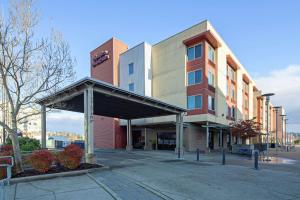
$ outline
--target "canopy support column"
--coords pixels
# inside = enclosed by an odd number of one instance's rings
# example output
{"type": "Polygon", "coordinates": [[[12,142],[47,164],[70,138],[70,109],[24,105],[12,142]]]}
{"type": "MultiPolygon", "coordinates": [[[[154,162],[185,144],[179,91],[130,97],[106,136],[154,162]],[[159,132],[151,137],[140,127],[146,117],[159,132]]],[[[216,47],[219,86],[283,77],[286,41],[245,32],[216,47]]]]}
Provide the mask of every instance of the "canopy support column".
{"type": "Polygon", "coordinates": [[[220,147],[223,148],[223,136],[222,127],[220,130],[220,134],[219,132],[220,136],[220,147]]]}
{"type": "Polygon", "coordinates": [[[210,152],[209,141],[210,136],[209,131],[209,122],[207,122],[206,127],[206,149],[208,154],[210,152]]]}
{"type": "Polygon", "coordinates": [[[84,115],[85,143],[85,150],[86,162],[89,163],[93,163],[95,162],[94,157],[94,141],[93,136],[94,138],[93,131],[93,112],[94,108],[93,103],[93,89],[92,87],[88,87],[84,92],[84,115]]]}
{"type": "Polygon", "coordinates": [[[126,149],[127,151],[131,151],[133,149],[132,144],[132,133],[131,124],[131,120],[127,120],[127,144],[126,149]]]}
{"type": "Polygon", "coordinates": [[[43,149],[46,148],[46,107],[45,105],[41,105],[41,145],[43,149]]]}
{"type": "Polygon", "coordinates": [[[183,114],[181,113],[176,115],[176,146],[175,153],[177,154],[177,158],[179,159],[183,158],[183,151],[184,153],[183,144],[183,114]]]}

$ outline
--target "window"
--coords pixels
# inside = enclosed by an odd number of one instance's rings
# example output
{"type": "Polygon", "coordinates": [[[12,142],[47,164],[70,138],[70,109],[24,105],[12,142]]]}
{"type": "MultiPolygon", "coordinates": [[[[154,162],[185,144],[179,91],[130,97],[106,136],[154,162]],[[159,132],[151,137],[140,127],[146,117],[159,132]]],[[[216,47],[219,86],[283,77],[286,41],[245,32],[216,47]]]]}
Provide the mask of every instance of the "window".
{"type": "Polygon", "coordinates": [[[188,85],[192,85],[201,83],[202,81],[202,70],[195,70],[197,71],[193,71],[188,73],[188,85]]]}
{"type": "Polygon", "coordinates": [[[129,91],[134,92],[134,83],[131,83],[128,85],[129,91]]]}
{"type": "Polygon", "coordinates": [[[212,48],[209,44],[209,48],[208,57],[210,61],[215,62],[215,52],[214,48],[212,48]]]}
{"type": "Polygon", "coordinates": [[[202,55],[202,46],[203,45],[200,44],[190,47],[187,48],[187,57],[188,61],[195,60],[193,59],[200,58],[202,55]]]}
{"type": "Polygon", "coordinates": [[[227,72],[228,70],[227,74],[231,80],[235,81],[235,72],[231,66],[229,65],[227,65],[227,72]]]}
{"type": "Polygon", "coordinates": [[[234,118],[235,118],[235,107],[233,105],[231,108],[231,117],[234,118]]]}
{"type": "Polygon", "coordinates": [[[243,88],[244,92],[248,93],[249,91],[249,86],[244,80],[243,83],[243,88]]]}
{"type": "Polygon", "coordinates": [[[134,64],[132,63],[131,62],[128,66],[128,71],[129,75],[133,74],[134,72],[134,64]]]}
{"type": "Polygon", "coordinates": [[[213,110],[214,112],[215,108],[215,98],[211,96],[208,96],[208,108],[209,110],[213,110]]]}
{"type": "Polygon", "coordinates": [[[215,84],[215,78],[214,73],[210,70],[209,69],[208,76],[208,83],[209,85],[214,86],[215,84]]]}
{"type": "Polygon", "coordinates": [[[234,101],[235,99],[235,90],[233,86],[231,89],[231,97],[234,101]]]}
{"type": "Polygon", "coordinates": [[[198,109],[202,108],[202,95],[198,95],[194,96],[189,96],[188,95],[187,100],[188,106],[187,104],[188,109],[198,109]]]}

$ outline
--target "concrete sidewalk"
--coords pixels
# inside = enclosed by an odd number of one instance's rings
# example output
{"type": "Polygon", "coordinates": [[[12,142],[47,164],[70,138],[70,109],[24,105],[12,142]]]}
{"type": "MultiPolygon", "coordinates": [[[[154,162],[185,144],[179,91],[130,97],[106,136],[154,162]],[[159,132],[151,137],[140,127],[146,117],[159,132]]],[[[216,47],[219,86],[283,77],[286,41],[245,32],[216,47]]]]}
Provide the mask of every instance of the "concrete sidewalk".
{"type": "Polygon", "coordinates": [[[34,181],[30,182],[20,183],[14,184],[10,186],[5,186],[5,200],[60,200],[66,200],[70,199],[75,200],[93,200],[98,199],[109,200],[113,200],[112,196],[87,175],[80,175],[82,176],[63,177],[46,180],[34,181]]]}

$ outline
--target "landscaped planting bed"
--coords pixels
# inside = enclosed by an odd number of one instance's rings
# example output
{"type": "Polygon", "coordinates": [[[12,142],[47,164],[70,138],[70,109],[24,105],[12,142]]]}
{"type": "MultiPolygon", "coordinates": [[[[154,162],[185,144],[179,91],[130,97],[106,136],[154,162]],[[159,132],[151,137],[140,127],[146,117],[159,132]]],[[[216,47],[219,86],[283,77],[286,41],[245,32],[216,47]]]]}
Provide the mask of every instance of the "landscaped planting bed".
{"type": "MultiPolygon", "coordinates": [[[[16,173],[13,167],[13,173],[12,177],[15,178],[26,177],[47,174],[53,174],[57,173],[77,171],[93,169],[94,168],[99,168],[103,166],[96,164],[82,163],[83,151],[78,145],[72,144],[65,147],[63,151],[55,152],[50,151],[46,149],[38,150],[34,151],[30,154],[23,157],[24,162],[26,166],[24,171],[20,173],[16,173]]],[[[0,149],[0,155],[11,155],[13,154],[11,146],[5,146],[0,149]]],[[[6,177],[6,171],[4,168],[0,170],[0,179],[1,179],[6,177]]],[[[2,162],[5,164],[6,160],[0,160],[0,164],[2,162]]]]}
{"type": "Polygon", "coordinates": [[[18,174],[14,174],[13,177],[14,178],[24,177],[40,175],[47,174],[52,174],[56,173],[67,172],[81,170],[86,170],[88,169],[99,168],[103,166],[97,164],[81,163],[77,168],[73,169],[69,169],[62,166],[56,166],[56,165],[51,167],[47,172],[43,173],[44,172],[39,172],[33,169],[25,169],[24,172],[18,174]]]}

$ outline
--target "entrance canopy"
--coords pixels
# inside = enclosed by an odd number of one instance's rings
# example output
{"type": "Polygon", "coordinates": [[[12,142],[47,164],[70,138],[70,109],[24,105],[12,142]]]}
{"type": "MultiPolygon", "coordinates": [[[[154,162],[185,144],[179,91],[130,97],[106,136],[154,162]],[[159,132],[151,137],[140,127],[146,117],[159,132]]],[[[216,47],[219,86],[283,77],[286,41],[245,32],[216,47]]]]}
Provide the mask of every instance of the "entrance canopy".
{"type": "Polygon", "coordinates": [[[86,77],[51,95],[38,100],[37,103],[49,107],[57,109],[84,113],[84,91],[89,88],[93,89],[93,114],[98,115],[123,119],[134,119],[150,117],[169,115],[179,114],[186,111],[185,109],[162,102],[158,100],[121,89],[112,85],[92,78],[86,77]]]}
{"type": "Polygon", "coordinates": [[[132,149],[131,119],[143,118],[170,115],[176,115],[176,135],[177,139],[176,147],[179,159],[183,153],[183,113],[187,111],[182,108],[165,103],[156,99],[136,94],[119,88],[107,83],[88,77],[78,81],[59,91],[51,95],[38,100],[35,102],[41,105],[42,121],[41,123],[42,127],[42,147],[46,149],[46,107],[64,110],[84,113],[84,128],[85,140],[86,162],[93,162],[94,146],[94,133],[93,122],[94,124],[93,116],[97,115],[122,119],[127,119],[127,144],[126,149],[132,149]]]}

